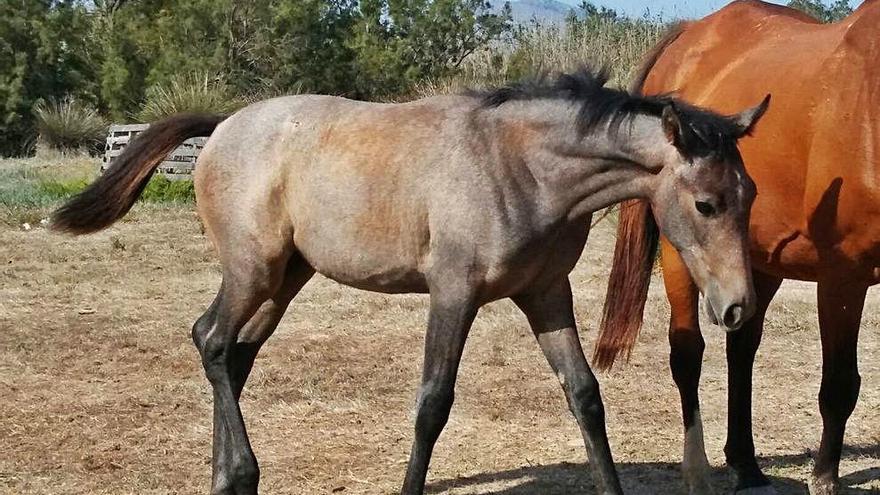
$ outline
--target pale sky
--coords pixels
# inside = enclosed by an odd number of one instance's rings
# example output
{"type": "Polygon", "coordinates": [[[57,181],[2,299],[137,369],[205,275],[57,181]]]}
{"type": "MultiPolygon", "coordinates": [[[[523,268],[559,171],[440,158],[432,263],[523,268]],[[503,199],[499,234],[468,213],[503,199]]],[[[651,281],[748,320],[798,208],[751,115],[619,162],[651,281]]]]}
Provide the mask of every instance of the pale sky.
{"type": "MultiPolygon", "coordinates": [[[[594,4],[612,8],[625,15],[637,17],[642,15],[649,10],[652,16],[659,14],[665,19],[702,17],[727,4],[729,0],[656,0],[652,1],[642,0],[592,0],[594,4]]],[[[579,5],[581,0],[559,0],[572,5],[579,5]]],[[[850,0],[850,4],[854,7],[862,3],[861,0],[850,0]]],[[[788,1],[773,1],[773,3],[784,4],[788,1]]],[[[826,5],[832,2],[825,0],[826,5]]]]}

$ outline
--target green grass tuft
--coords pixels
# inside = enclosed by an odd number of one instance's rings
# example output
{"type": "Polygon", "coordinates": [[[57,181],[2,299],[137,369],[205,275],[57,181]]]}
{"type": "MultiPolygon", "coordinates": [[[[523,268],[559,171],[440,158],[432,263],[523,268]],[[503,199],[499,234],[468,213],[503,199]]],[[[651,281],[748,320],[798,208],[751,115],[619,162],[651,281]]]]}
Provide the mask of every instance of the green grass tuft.
{"type": "Polygon", "coordinates": [[[107,135],[108,125],[106,121],[96,110],[73,98],[67,98],[56,102],[41,102],[35,106],[34,111],[39,132],[38,145],[65,152],[84,150],[93,153],[97,152],[103,148],[103,143],[107,135]]]}
{"type": "Polygon", "coordinates": [[[191,72],[174,77],[167,84],[152,86],[146,91],[146,102],[136,117],[143,122],[153,122],[177,113],[185,112],[219,114],[225,115],[230,114],[247,104],[246,99],[238,96],[221,76],[213,76],[204,72],[191,72]]]}
{"type": "MultiPolygon", "coordinates": [[[[93,181],[96,168],[94,164],[76,162],[67,167],[55,165],[49,166],[36,166],[32,163],[38,159],[32,159],[23,161],[7,162],[6,166],[0,165],[0,223],[17,227],[24,223],[37,224],[67,199],[83,190],[93,181]]],[[[141,202],[156,204],[192,204],[196,200],[192,180],[171,180],[158,174],[151,179],[140,198],[141,202]]]]}
{"type": "Polygon", "coordinates": [[[153,177],[141,195],[141,201],[160,203],[193,203],[195,200],[195,192],[192,180],[170,180],[163,176],[158,175],[153,177]]]}

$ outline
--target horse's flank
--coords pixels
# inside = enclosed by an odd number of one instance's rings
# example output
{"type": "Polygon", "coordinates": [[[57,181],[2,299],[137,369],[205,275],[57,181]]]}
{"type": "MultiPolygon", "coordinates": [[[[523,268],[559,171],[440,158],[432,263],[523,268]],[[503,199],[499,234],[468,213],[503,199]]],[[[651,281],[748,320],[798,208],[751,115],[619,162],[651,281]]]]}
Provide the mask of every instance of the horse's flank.
{"type": "MultiPolygon", "coordinates": [[[[772,491],[756,460],[751,418],[752,372],[768,306],[784,278],[816,281],[823,371],[819,400],[823,429],[809,487],[810,493],[839,494],[839,465],[847,421],[856,404],[860,383],[856,356],[861,315],[868,287],[880,281],[880,151],[880,0],[867,0],[848,18],[826,25],[797,10],[753,0],[738,1],[701,20],[692,22],[670,42],[659,48],[644,81],[645,94],[675,93],[688,100],[724,112],[769,91],[774,95],[774,106],[753,136],[741,143],[744,162],[759,191],[750,218],[750,256],[755,269],[757,315],[727,339],[729,402],[726,459],[736,479],[735,491],[772,491]]],[[[697,310],[700,293],[671,242],[662,239],[663,274],[670,305],[670,367],[681,397],[685,431],[684,474],[690,491],[701,492],[711,484],[709,465],[703,446],[698,395],[704,344],[697,310]]],[[[637,223],[644,210],[622,209],[621,225],[637,223]]],[[[640,235],[623,235],[618,243],[639,245],[640,235]]]]}
{"type": "Polygon", "coordinates": [[[755,1],[740,1],[685,30],[677,40],[666,49],[645,83],[645,93],[652,94],[676,88],[679,96],[724,111],[767,90],[776,95],[773,111],[768,115],[755,139],[745,140],[741,147],[748,169],[760,189],[751,217],[752,254],[755,266],[770,273],[812,281],[844,270],[859,278],[875,280],[873,271],[880,257],[880,220],[880,205],[880,191],[875,187],[880,173],[880,133],[880,36],[876,35],[880,19],[880,1],[865,2],[850,18],[825,26],[795,10],[755,1]],[[829,184],[841,182],[833,210],[828,211],[829,184]],[[737,43],[724,42],[736,33],[737,43]]]}
{"type": "MultiPolygon", "coordinates": [[[[824,269],[819,258],[840,260],[852,269],[868,256],[880,256],[880,245],[870,239],[880,239],[880,222],[865,221],[865,215],[880,214],[880,195],[873,183],[880,170],[865,171],[850,166],[855,163],[874,163],[880,169],[880,145],[880,133],[873,131],[880,118],[880,44],[876,26],[880,24],[880,0],[865,1],[851,17],[833,24],[822,24],[800,11],[753,0],[740,0],[700,21],[677,24],[648,54],[636,77],[633,90],[649,95],[672,93],[688,101],[702,103],[719,112],[731,111],[767,92],[774,94],[774,109],[762,123],[761,139],[744,140],[741,147],[749,171],[761,188],[752,215],[753,263],[768,271],[807,280],[817,280],[822,272],[840,269],[837,260],[824,269]],[[859,224],[835,226],[834,231],[816,230],[815,218],[830,214],[822,206],[829,183],[840,177],[849,192],[847,206],[860,209],[859,214],[833,213],[859,224]],[[842,230],[854,234],[846,246],[835,246],[842,230]],[[820,88],[836,88],[833,100],[820,88]],[[798,52],[789,51],[786,46],[799,46],[798,52]]],[[[641,323],[644,300],[641,296],[633,301],[607,300],[593,362],[600,368],[609,368],[618,355],[629,356],[641,323]]],[[[624,281],[625,268],[652,251],[642,226],[651,224],[651,212],[645,203],[633,201],[620,208],[618,238],[626,241],[618,244],[609,285],[636,287],[630,294],[647,294],[648,277],[641,284],[624,281]],[[627,232],[634,225],[639,232],[627,232]]],[[[859,277],[875,278],[873,262],[866,263],[859,277]]],[[[641,274],[633,273],[625,280],[634,282],[641,274]]]]}

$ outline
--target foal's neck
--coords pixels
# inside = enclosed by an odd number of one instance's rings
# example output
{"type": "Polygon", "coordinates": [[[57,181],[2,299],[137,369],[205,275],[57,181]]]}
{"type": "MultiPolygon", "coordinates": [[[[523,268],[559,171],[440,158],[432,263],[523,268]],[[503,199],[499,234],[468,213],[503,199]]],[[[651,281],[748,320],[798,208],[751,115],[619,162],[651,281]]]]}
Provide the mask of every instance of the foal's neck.
{"type": "Polygon", "coordinates": [[[625,119],[616,130],[610,131],[607,124],[600,125],[582,137],[578,134],[573,120],[558,123],[557,133],[550,131],[544,134],[542,146],[534,147],[534,151],[528,153],[525,163],[539,184],[551,215],[576,221],[591,213],[624,200],[649,197],[659,171],[656,164],[662,163],[657,156],[646,150],[661,149],[664,143],[658,119],[646,116],[636,116],[631,120],[625,119]]]}

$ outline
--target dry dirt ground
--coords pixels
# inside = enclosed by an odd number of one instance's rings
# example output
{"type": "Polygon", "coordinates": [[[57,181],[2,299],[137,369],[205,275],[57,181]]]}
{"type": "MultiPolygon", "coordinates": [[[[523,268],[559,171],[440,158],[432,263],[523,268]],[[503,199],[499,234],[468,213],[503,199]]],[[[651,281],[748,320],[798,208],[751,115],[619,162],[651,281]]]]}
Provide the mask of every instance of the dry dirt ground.
{"type": "MultiPolygon", "coordinates": [[[[190,207],[141,207],[107,232],[79,239],[58,236],[39,228],[29,231],[0,226],[0,494],[206,494],[209,484],[211,396],[190,338],[190,326],[210,302],[219,283],[218,265],[190,207]]],[[[317,277],[303,291],[260,356],[242,403],[263,473],[262,492],[268,494],[393,494],[401,482],[411,438],[411,413],[420,367],[426,304],[425,296],[385,296],[356,291],[317,277]]],[[[468,342],[451,420],[437,447],[429,478],[429,493],[503,495],[593,493],[579,434],[561,393],[520,314],[506,301],[482,309],[468,342]]],[[[773,305],[756,369],[755,431],[762,464],[782,494],[803,493],[821,423],[815,399],[819,385],[820,353],[812,285],[787,282],[773,305]]],[[[601,377],[611,443],[627,494],[683,493],[677,465],[682,447],[677,393],[667,368],[666,304],[658,278],[653,286],[646,326],[630,364],[601,377]]],[[[847,493],[880,493],[880,299],[872,292],[865,316],[860,351],[862,395],[849,425],[842,474],[847,493]]],[[[730,490],[723,465],[726,384],[722,332],[708,325],[702,393],[707,446],[718,490],[730,490]]],[[[612,225],[604,221],[595,231],[572,278],[584,346],[592,346],[613,240],[612,225]]]]}

